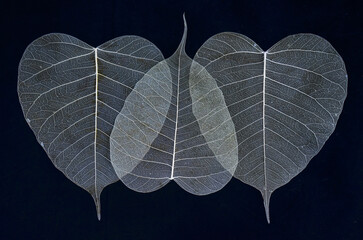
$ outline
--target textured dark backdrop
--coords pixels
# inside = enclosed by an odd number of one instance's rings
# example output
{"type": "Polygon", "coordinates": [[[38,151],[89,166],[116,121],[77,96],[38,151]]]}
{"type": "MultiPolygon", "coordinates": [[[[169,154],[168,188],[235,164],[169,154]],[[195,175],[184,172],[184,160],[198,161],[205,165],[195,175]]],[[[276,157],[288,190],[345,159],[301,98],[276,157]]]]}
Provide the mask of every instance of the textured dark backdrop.
{"type": "Polygon", "coordinates": [[[363,32],[362,7],[360,1],[305,1],[298,3],[294,1],[279,2],[250,0],[246,1],[140,1],[59,1],[0,1],[1,90],[0,95],[1,126],[0,205],[0,239],[60,239],[64,240],[81,239],[259,239],[358,239],[362,237],[363,215],[362,99],[363,83],[362,59],[363,32]],[[183,28],[182,15],[185,11],[189,27],[187,53],[192,57],[205,40],[215,34],[226,30],[246,34],[265,50],[287,35],[298,33],[315,33],[327,39],[344,58],[349,77],[348,97],[336,129],[321,151],[302,173],[272,195],[270,207],[272,224],[267,225],[261,196],[258,191],[234,179],[222,190],[209,196],[199,197],[189,194],[172,182],[160,190],[145,195],[129,190],[119,182],[107,187],[102,194],[102,222],[97,221],[94,203],[90,195],[67,179],[53,166],[23,118],[16,91],[18,63],[27,45],[44,34],[54,32],[68,33],[94,46],[116,37],[131,34],[147,38],[157,45],[166,57],[170,56],[179,44],[183,28]]]}

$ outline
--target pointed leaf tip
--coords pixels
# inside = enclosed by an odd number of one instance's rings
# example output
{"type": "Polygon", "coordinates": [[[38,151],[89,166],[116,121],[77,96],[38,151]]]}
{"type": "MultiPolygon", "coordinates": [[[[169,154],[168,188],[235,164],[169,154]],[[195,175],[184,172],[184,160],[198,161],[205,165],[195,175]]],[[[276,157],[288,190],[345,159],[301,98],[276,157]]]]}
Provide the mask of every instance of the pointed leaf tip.
{"type": "Polygon", "coordinates": [[[268,224],[270,224],[270,220],[269,207],[267,202],[267,207],[265,204],[265,211],[266,217],[268,224]]]}
{"type": "Polygon", "coordinates": [[[100,222],[101,220],[101,214],[98,210],[97,212],[97,217],[100,222]]]}
{"type": "Polygon", "coordinates": [[[96,207],[97,217],[100,222],[101,219],[101,211],[100,198],[99,196],[95,196],[94,199],[94,200],[96,207]]]}
{"type": "Polygon", "coordinates": [[[266,217],[268,224],[270,224],[270,218],[269,207],[270,199],[272,192],[268,191],[269,190],[266,190],[262,191],[262,193],[264,204],[265,211],[266,217]]]}
{"type": "Polygon", "coordinates": [[[185,13],[184,11],[183,16],[184,27],[187,27],[186,16],[185,18],[185,13]]]}
{"type": "Polygon", "coordinates": [[[184,29],[184,30],[181,41],[176,52],[177,54],[177,52],[181,53],[179,52],[184,52],[185,54],[185,46],[187,35],[187,24],[185,16],[185,12],[183,15],[184,29]]]}

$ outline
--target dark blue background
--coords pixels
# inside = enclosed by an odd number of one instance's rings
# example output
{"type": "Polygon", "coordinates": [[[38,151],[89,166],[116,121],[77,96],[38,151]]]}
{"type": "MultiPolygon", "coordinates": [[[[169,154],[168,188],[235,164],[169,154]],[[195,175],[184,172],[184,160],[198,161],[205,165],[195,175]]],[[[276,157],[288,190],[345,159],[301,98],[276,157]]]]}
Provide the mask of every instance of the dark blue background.
{"type": "Polygon", "coordinates": [[[220,239],[349,239],[362,239],[363,230],[363,151],[362,131],[363,65],[363,28],[362,7],[360,1],[303,1],[299,3],[292,1],[281,2],[252,0],[244,1],[105,1],[19,1],[0,1],[0,36],[1,90],[0,94],[1,128],[0,191],[0,239],[59,239],[63,240],[82,239],[220,239]],[[90,195],[67,179],[52,164],[24,120],[16,92],[18,63],[27,45],[44,34],[54,32],[68,33],[94,46],[119,36],[132,34],[147,38],[159,47],[166,57],[170,56],[179,44],[183,29],[182,15],[185,11],[189,27],[187,46],[187,53],[192,57],[205,40],[218,32],[229,31],[241,33],[251,38],[265,50],[287,35],[298,33],[315,33],[327,39],[341,55],[346,63],[349,79],[348,97],[336,129],[321,151],[302,173],[272,195],[270,207],[272,224],[266,222],[261,195],[258,191],[234,179],[222,190],[214,194],[202,197],[194,196],[181,189],[173,182],[153,193],[142,194],[129,190],[119,182],[107,187],[102,194],[102,222],[97,221],[94,203],[90,195]]]}

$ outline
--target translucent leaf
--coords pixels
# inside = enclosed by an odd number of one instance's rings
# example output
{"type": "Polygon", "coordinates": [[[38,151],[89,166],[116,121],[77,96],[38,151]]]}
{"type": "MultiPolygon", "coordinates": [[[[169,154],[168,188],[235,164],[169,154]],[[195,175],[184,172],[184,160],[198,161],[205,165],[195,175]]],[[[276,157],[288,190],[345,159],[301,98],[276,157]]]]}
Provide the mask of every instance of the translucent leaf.
{"type": "Polygon", "coordinates": [[[335,128],[347,93],[347,76],[343,60],[329,43],[320,37],[310,34],[300,34],[289,36],[265,51],[247,37],[236,33],[223,33],[213,36],[203,44],[192,61],[185,52],[187,27],[184,18],[185,28],[182,40],[176,52],[166,60],[155,46],[146,40],[135,36],[120,37],[94,48],[73,37],[62,34],[48,34],[31,43],[24,54],[19,67],[18,93],[25,117],[40,143],[56,166],[71,180],[92,194],[100,217],[100,194],[103,188],[120,178],[124,184],[135,191],[150,192],[159,189],[172,180],[188,192],[198,195],[213,193],[224,187],[233,176],[258,189],[263,195],[267,218],[269,222],[269,203],[272,192],[285,184],[302,171],[313,157],[318,153],[335,128]]]}
{"type": "Polygon", "coordinates": [[[134,36],[124,36],[112,40],[95,48],[71,36],[63,34],[49,34],[39,38],[29,45],[24,53],[19,66],[18,91],[20,101],[26,120],[36,136],[38,141],[47,153],[54,165],[76,184],[89,192],[94,199],[97,208],[98,218],[100,218],[100,195],[104,187],[118,180],[110,162],[109,149],[109,138],[113,125],[114,120],[122,108],[125,100],[137,81],[153,66],[164,59],[162,54],[152,43],[140,37],[134,36]]]}
{"type": "Polygon", "coordinates": [[[223,93],[236,130],[238,145],[238,165],[234,176],[244,182],[258,189],[263,195],[267,219],[269,221],[269,203],[272,192],[289,181],[304,169],[309,162],[320,150],[328,138],[333,132],[342,109],[347,91],[347,76],[343,60],[329,43],[321,37],[311,34],[298,34],[287,37],[276,44],[265,52],[255,43],[251,39],[236,33],[222,33],[214,36],[205,42],[196,54],[194,60],[201,64],[217,82],[223,93]]]}
{"type": "Polygon", "coordinates": [[[197,63],[192,61],[185,53],[186,29],[186,23],[182,40],[177,50],[172,56],[153,67],[136,85],[131,94],[127,97],[124,107],[116,119],[114,128],[111,134],[111,161],[118,176],[127,187],[139,192],[150,192],[161,188],[172,179],[185,190],[195,195],[205,195],[219,190],[232,178],[237,162],[237,140],[232,122],[222,94],[215,81],[207,71],[197,63]]]}

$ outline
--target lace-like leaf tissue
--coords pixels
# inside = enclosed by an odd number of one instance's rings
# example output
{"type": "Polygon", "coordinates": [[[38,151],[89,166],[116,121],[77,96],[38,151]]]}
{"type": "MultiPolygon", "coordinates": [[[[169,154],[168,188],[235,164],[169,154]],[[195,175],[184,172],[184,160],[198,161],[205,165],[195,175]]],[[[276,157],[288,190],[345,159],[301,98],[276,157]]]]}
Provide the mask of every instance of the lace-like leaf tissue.
{"type": "Polygon", "coordinates": [[[25,118],[33,131],[38,141],[47,153],[55,166],[68,178],[76,184],[89,192],[94,199],[97,208],[98,218],[100,218],[100,195],[104,187],[114,182],[118,179],[110,162],[109,139],[115,118],[122,108],[125,100],[138,80],[142,78],[147,71],[163,59],[161,52],[150,42],[140,37],[134,36],[124,36],[112,40],[95,48],[69,35],[52,33],[39,38],[28,46],[20,62],[18,81],[18,94],[25,118]]]}
{"type": "Polygon", "coordinates": [[[261,191],[264,201],[267,218],[269,222],[269,203],[272,192],[289,181],[304,169],[313,156],[317,154],[334,130],[345,100],[347,91],[347,76],[343,60],[329,43],[321,37],[311,34],[299,34],[290,36],[280,41],[268,50],[264,51],[250,39],[240,34],[234,33],[220,33],[208,39],[197,52],[195,60],[204,67],[217,82],[225,97],[225,100],[233,120],[237,134],[239,162],[235,173],[235,177],[261,191]]]}
{"type": "Polygon", "coordinates": [[[304,169],[312,158],[318,153],[334,130],[347,95],[347,75],[343,60],[332,46],[321,37],[311,34],[299,34],[286,37],[265,52],[250,39],[238,33],[220,33],[207,40],[192,59],[185,52],[187,26],[184,16],[184,33],[179,47],[171,57],[165,59],[156,46],[141,37],[133,36],[120,37],[94,48],[71,36],[63,34],[48,34],[36,40],[28,46],[19,65],[18,94],[25,118],[40,143],[56,167],[75,183],[91,193],[96,204],[98,215],[100,219],[100,195],[103,188],[119,179],[128,187],[139,192],[149,192],[157,190],[173,180],[186,191],[196,195],[206,195],[220,190],[234,177],[258,189],[262,194],[268,222],[270,197],[273,191],[287,183],[304,169]]]}
{"type": "Polygon", "coordinates": [[[215,192],[225,186],[232,177],[237,163],[237,141],[232,120],[226,107],[223,96],[215,81],[206,70],[187,56],[185,52],[185,46],[187,29],[186,24],[182,40],[176,52],[169,58],[154,66],[136,85],[133,91],[126,100],[124,107],[116,119],[114,128],[111,134],[111,160],[117,174],[124,184],[135,191],[144,192],[150,192],[161,188],[172,179],[185,190],[195,195],[203,195],[215,192]]]}

